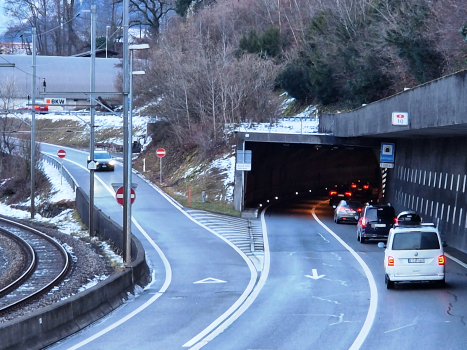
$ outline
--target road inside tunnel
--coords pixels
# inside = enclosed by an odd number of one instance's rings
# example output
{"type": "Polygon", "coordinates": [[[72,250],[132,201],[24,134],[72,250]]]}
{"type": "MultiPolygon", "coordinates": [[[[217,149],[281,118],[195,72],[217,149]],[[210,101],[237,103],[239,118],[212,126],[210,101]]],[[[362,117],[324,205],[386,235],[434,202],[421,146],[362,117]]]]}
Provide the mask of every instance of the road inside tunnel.
{"type": "Polygon", "coordinates": [[[379,165],[379,149],[360,147],[285,143],[246,142],[246,149],[252,151],[252,162],[251,171],[245,172],[245,207],[256,207],[267,199],[272,200],[276,197],[281,198],[292,196],[297,194],[327,195],[327,189],[337,184],[350,184],[358,181],[370,183],[373,188],[381,188],[381,173],[379,165]]]}

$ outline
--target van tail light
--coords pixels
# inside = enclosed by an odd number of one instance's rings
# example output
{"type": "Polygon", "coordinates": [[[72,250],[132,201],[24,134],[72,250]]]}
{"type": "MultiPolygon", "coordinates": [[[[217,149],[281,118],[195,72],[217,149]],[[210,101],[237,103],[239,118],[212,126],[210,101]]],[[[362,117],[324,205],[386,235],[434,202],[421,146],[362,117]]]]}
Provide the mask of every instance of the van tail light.
{"type": "Polygon", "coordinates": [[[440,255],[438,258],[438,265],[445,265],[445,260],[446,260],[444,255],[440,255]]]}
{"type": "Polygon", "coordinates": [[[388,256],[388,266],[394,266],[394,258],[392,256],[388,256]]]}
{"type": "Polygon", "coordinates": [[[352,192],[345,192],[345,194],[346,196],[351,197],[352,196],[352,192]]]}
{"type": "Polygon", "coordinates": [[[366,227],[367,223],[367,219],[363,217],[361,219],[361,225],[362,227],[366,227]]]}
{"type": "Polygon", "coordinates": [[[337,195],[337,191],[330,191],[329,193],[331,196],[336,195],[337,195]]]}

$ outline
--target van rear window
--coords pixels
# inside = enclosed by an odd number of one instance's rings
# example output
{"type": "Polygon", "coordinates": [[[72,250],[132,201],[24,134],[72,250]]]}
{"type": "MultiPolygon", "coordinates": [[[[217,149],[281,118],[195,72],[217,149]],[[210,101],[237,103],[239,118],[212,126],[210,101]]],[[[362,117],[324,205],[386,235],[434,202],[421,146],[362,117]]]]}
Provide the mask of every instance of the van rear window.
{"type": "Polygon", "coordinates": [[[369,221],[377,221],[377,219],[389,220],[393,220],[395,217],[395,212],[393,207],[377,207],[375,208],[370,208],[367,210],[367,214],[366,214],[369,221]]]}
{"type": "Polygon", "coordinates": [[[435,232],[402,232],[394,235],[392,250],[425,250],[440,249],[440,246],[437,233],[435,232]]]}

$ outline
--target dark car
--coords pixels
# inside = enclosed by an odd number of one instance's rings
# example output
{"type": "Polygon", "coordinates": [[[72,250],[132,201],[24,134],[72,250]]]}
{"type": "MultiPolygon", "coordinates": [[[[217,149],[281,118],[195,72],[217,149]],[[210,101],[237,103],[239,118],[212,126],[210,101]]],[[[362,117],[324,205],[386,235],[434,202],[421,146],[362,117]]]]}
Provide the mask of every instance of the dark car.
{"type": "Polygon", "coordinates": [[[341,200],[337,206],[334,211],[334,222],[339,223],[343,222],[356,223],[358,222],[363,207],[362,203],[358,201],[346,200],[341,200]]]}
{"type": "Polygon", "coordinates": [[[329,205],[334,207],[332,208],[336,208],[340,201],[343,200],[348,200],[352,199],[353,194],[350,188],[350,186],[346,185],[334,185],[329,192],[330,199],[329,200],[329,205]]]}
{"type": "MultiPolygon", "coordinates": [[[[96,165],[96,169],[94,170],[105,170],[114,171],[115,161],[108,151],[95,150],[97,151],[94,151],[94,160],[96,165]]],[[[87,163],[89,164],[91,161],[89,155],[88,158],[87,163]]]]}
{"type": "Polygon", "coordinates": [[[390,229],[393,227],[396,221],[396,216],[394,208],[390,205],[368,205],[363,208],[362,214],[357,224],[357,240],[363,243],[370,239],[387,240],[390,229]]]}
{"type": "Polygon", "coordinates": [[[371,198],[373,189],[370,183],[358,180],[350,185],[351,189],[354,195],[354,197],[365,198],[371,198]]]}

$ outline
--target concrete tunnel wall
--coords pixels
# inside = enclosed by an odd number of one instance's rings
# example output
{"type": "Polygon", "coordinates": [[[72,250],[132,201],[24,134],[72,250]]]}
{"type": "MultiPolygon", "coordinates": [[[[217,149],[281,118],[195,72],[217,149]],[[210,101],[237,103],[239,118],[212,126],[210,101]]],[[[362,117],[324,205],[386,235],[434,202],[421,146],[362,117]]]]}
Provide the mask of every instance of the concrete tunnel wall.
{"type": "Polygon", "coordinates": [[[396,212],[407,210],[414,210],[422,215],[424,222],[433,222],[438,226],[443,237],[447,244],[462,251],[467,252],[467,202],[466,198],[467,192],[467,144],[462,137],[450,138],[399,139],[396,144],[395,168],[388,170],[387,200],[394,205],[396,212]]]}

